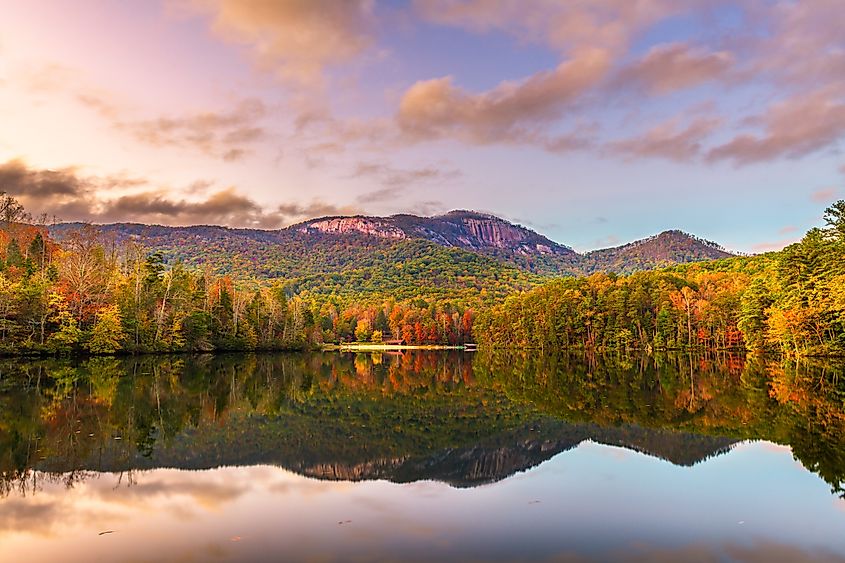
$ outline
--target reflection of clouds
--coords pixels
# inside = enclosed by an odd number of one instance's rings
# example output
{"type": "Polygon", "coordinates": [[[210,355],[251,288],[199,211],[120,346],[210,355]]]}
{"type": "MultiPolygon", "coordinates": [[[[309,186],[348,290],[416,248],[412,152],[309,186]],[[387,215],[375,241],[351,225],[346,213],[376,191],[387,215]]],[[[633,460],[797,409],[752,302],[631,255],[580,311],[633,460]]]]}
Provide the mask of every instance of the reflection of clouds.
{"type": "Polygon", "coordinates": [[[441,483],[430,481],[418,481],[402,485],[409,491],[417,497],[429,499],[436,499],[443,498],[449,493],[448,489],[444,489],[441,483]]]}
{"type": "Polygon", "coordinates": [[[197,508],[208,512],[220,510],[254,490],[267,490],[278,493],[317,491],[321,487],[302,481],[277,468],[256,467],[202,471],[190,471],[167,469],[132,472],[130,479],[124,474],[94,474],[92,479],[75,483],[73,489],[62,486],[62,479],[43,477],[41,488],[32,496],[12,495],[0,501],[0,538],[5,533],[27,533],[39,535],[56,535],[58,531],[83,525],[87,528],[113,528],[117,522],[131,519],[139,514],[166,513],[178,519],[187,519],[197,516],[197,508]]]}
{"type": "Polygon", "coordinates": [[[759,451],[765,451],[777,453],[787,453],[792,454],[792,450],[790,446],[784,445],[762,440],[748,440],[737,443],[733,446],[733,450],[740,451],[752,449],[759,451]]]}
{"type": "Polygon", "coordinates": [[[228,503],[234,501],[248,491],[250,487],[244,484],[196,479],[190,472],[177,472],[173,470],[164,470],[175,473],[163,480],[154,472],[146,472],[140,481],[130,486],[119,488],[94,487],[90,492],[107,502],[131,506],[137,508],[174,500],[178,497],[188,497],[201,507],[210,510],[215,510],[228,503]],[[152,476],[149,481],[143,477],[152,476]]]}
{"type": "Polygon", "coordinates": [[[781,455],[788,455],[792,460],[792,465],[804,472],[814,473],[812,469],[805,466],[802,461],[795,456],[790,446],[775,443],[763,440],[746,440],[735,445],[733,449],[737,451],[753,451],[781,455]]]}
{"type": "MultiPolygon", "coordinates": [[[[132,473],[131,486],[111,473],[66,489],[59,482],[47,485],[32,497],[11,496],[0,502],[0,543],[15,560],[125,560],[131,556],[151,560],[202,561],[218,559],[252,560],[321,558],[328,561],[364,560],[502,560],[523,559],[559,561],[611,560],[630,561],[735,561],[746,562],[790,560],[820,562],[837,560],[823,552],[810,550],[814,541],[842,549],[837,541],[815,538],[790,522],[774,519],[771,528],[736,527],[732,508],[703,512],[700,497],[689,486],[703,486],[704,495],[716,494],[699,481],[689,481],[689,470],[671,470],[683,480],[664,479],[645,484],[634,471],[620,486],[599,487],[594,465],[579,466],[574,458],[568,481],[551,472],[536,471],[486,487],[458,491],[445,484],[427,481],[404,485],[379,481],[351,483],[319,481],[270,466],[230,467],[199,471],[162,469],[132,473]],[[629,491],[636,482],[647,503],[631,495],[627,513],[619,504],[618,491],[629,491]],[[697,541],[678,547],[675,531],[699,526],[691,537],[697,541]],[[691,494],[679,508],[675,493],[680,482],[691,494]],[[783,543],[751,542],[770,536],[783,543]],[[542,505],[528,507],[529,499],[543,498],[542,505]],[[97,537],[101,530],[116,530],[112,535],[97,537]],[[728,528],[718,523],[729,517],[728,528]],[[628,543],[638,537],[643,543],[628,543]]],[[[655,468],[656,460],[631,453],[630,465],[640,460],[655,468]]],[[[770,513],[777,504],[761,505],[756,510],[770,513]]],[[[756,498],[760,491],[749,485],[743,488],[756,498]]],[[[620,475],[629,472],[628,464],[618,464],[620,475]]],[[[601,450],[607,447],[586,443],[587,449],[601,450]]],[[[809,523],[819,513],[809,510],[809,523]]],[[[827,525],[837,525],[828,515],[827,525]]]]}
{"type": "Polygon", "coordinates": [[[676,563],[680,561],[694,561],[702,563],[716,563],[728,560],[738,563],[796,563],[800,562],[811,563],[829,563],[845,561],[840,557],[822,550],[806,550],[774,542],[758,542],[748,545],[730,544],[716,545],[695,543],[677,547],[667,547],[638,543],[620,550],[600,551],[589,557],[567,550],[545,559],[557,563],[577,563],[599,561],[616,561],[624,563],[676,563]]]}
{"type": "MultiPolygon", "coordinates": [[[[341,492],[353,488],[356,483],[345,481],[327,481],[305,476],[296,475],[295,478],[274,481],[266,485],[266,490],[278,495],[285,495],[298,494],[304,496],[313,496],[336,492],[341,492]]],[[[294,475],[286,472],[285,475],[294,475]]]]}
{"type": "Polygon", "coordinates": [[[54,536],[59,534],[61,529],[69,522],[83,522],[94,527],[103,527],[107,524],[114,525],[125,517],[117,511],[104,507],[89,507],[75,503],[70,497],[61,495],[43,495],[36,498],[8,498],[0,502],[0,539],[6,534],[23,532],[40,536],[54,536]]]}
{"type": "Polygon", "coordinates": [[[192,563],[197,561],[218,560],[227,560],[233,557],[232,551],[220,543],[216,542],[212,542],[195,548],[191,548],[176,552],[168,555],[168,559],[176,563],[192,563]]]}
{"type": "Polygon", "coordinates": [[[587,439],[577,446],[580,448],[589,449],[595,452],[603,457],[607,457],[619,461],[625,461],[629,460],[636,455],[649,455],[643,452],[638,452],[619,446],[604,444],[595,441],[591,439],[587,439]]]}

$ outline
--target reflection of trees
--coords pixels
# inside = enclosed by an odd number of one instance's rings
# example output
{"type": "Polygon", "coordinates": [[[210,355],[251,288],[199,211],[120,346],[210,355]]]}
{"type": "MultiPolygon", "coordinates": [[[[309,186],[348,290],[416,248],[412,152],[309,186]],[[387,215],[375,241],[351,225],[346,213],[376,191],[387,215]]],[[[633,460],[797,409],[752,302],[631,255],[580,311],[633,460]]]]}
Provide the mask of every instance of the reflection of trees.
{"type": "Polygon", "coordinates": [[[830,364],[780,364],[728,354],[705,356],[542,356],[534,354],[474,355],[419,352],[400,355],[312,354],[170,356],[0,363],[0,493],[33,491],[44,472],[61,473],[70,487],[90,469],[129,470],[165,464],[182,467],[210,466],[232,456],[253,463],[275,462],[282,457],[298,467],[332,467],[341,459],[348,467],[391,466],[440,451],[455,451],[484,443],[506,451],[519,441],[539,438],[529,432],[534,421],[557,419],[580,424],[576,432],[563,424],[543,423],[548,440],[596,438],[690,463],[729,444],[708,437],[760,438],[791,445],[797,458],[842,494],[845,467],[845,383],[830,364]]]}
{"type": "Polygon", "coordinates": [[[845,380],[841,380],[839,369],[833,369],[827,364],[816,365],[806,361],[785,362],[769,368],[772,397],[798,422],[790,429],[788,440],[796,457],[810,470],[821,476],[831,487],[833,492],[845,498],[845,380]]]}
{"type": "Polygon", "coordinates": [[[768,361],[727,353],[696,356],[665,354],[632,358],[628,356],[545,356],[534,354],[505,354],[489,353],[479,357],[474,366],[475,372],[485,383],[500,389],[516,402],[529,403],[544,413],[576,421],[592,421],[607,426],[626,424],[741,439],[763,439],[791,446],[794,454],[805,466],[828,482],[836,493],[842,494],[845,481],[845,378],[839,378],[844,366],[827,361],[814,363],[768,361]]]}
{"type": "MultiPolygon", "coordinates": [[[[319,439],[338,440],[338,431],[322,437],[317,430],[325,419],[344,422],[346,434],[374,422],[380,415],[378,402],[389,396],[404,395],[419,407],[421,396],[448,398],[465,387],[469,364],[453,355],[421,355],[385,356],[375,363],[370,356],[278,354],[116,358],[94,358],[79,362],[68,360],[42,360],[30,363],[0,363],[0,491],[6,494],[15,488],[23,489],[36,474],[32,470],[63,472],[70,479],[69,486],[85,474],[74,472],[95,460],[110,468],[131,468],[163,448],[182,449],[189,458],[192,440],[200,440],[216,428],[229,433],[244,432],[238,439],[249,440],[249,429],[285,415],[292,421],[290,440],[301,440],[307,436],[317,450],[319,439]]],[[[462,409],[462,402],[457,395],[430,412],[430,418],[421,417],[418,430],[462,409]]],[[[389,410],[399,425],[408,425],[399,405],[389,410]]],[[[221,443],[234,437],[214,435],[221,443]]]]}

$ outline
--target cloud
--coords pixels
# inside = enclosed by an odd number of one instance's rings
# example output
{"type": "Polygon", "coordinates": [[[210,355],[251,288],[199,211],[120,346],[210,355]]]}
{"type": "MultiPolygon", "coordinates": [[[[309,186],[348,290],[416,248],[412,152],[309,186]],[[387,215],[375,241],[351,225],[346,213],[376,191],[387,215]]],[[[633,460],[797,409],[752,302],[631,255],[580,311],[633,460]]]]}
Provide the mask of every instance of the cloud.
{"type": "Polygon", "coordinates": [[[838,190],[833,187],[815,190],[811,195],[811,200],[816,203],[832,203],[836,198],[838,194],[838,190]]]}
{"type": "Polygon", "coordinates": [[[255,147],[267,140],[271,135],[261,123],[270,110],[263,101],[257,98],[246,98],[235,101],[230,109],[200,111],[183,115],[166,115],[137,118],[130,115],[137,111],[127,104],[114,102],[115,95],[83,83],[76,74],[64,79],[71,72],[59,66],[58,82],[48,78],[54,71],[54,64],[32,70],[34,83],[28,87],[34,93],[64,90],[77,102],[101,117],[114,129],[127,134],[140,143],[160,148],[174,147],[197,151],[213,158],[228,161],[240,160],[252,152],[255,147]]]}
{"type": "Polygon", "coordinates": [[[752,247],[753,252],[758,253],[783,250],[782,249],[791,244],[798,242],[800,238],[787,238],[774,241],[768,241],[755,244],[752,247]]]}
{"type": "Polygon", "coordinates": [[[44,64],[28,65],[26,67],[17,69],[14,76],[15,80],[20,82],[23,87],[35,95],[57,91],[65,89],[69,83],[74,83],[78,82],[77,72],[73,69],[58,63],[52,62],[44,64]]]}
{"type": "Polygon", "coordinates": [[[59,196],[77,195],[87,189],[76,177],[73,169],[31,171],[21,160],[12,160],[0,166],[0,185],[4,191],[14,196],[21,196],[30,199],[38,199],[59,196]]]}
{"type": "Polygon", "coordinates": [[[257,123],[267,114],[267,108],[261,100],[253,98],[240,101],[233,110],[218,112],[206,112],[180,117],[161,117],[154,119],[135,121],[117,121],[116,126],[120,129],[127,131],[140,142],[157,147],[178,147],[198,150],[210,156],[219,157],[227,161],[239,160],[249,153],[247,148],[265,139],[267,132],[257,123]]]}
{"type": "Polygon", "coordinates": [[[172,195],[174,190],[152,187],[147,180],[117,176],[97,178],[80,175],[76,169],[46,170],[31,169],[19,159],[0,164],[0,187],[11,195],[19,199],[31,212],[52,214],[63,220],[102,223],[127,221],[173,225],[212,224],[253,228],[276,228],[316,216],[356,212],[352,207],[341,207],[314,200],[309,203],[288,202],[269,208],[242,194],[232,187],[214,190],[211,182],[199,181],[189,186],[182,197],[172,195]],[[111,194],[120,189],[131,192],[105,199],[102,194],[111,194]]]}
{"type": "Polygon", "coordinates": [[[462,174],[459,170],[451,168],[439,168],[431,166],[419,168],[407,169],[396,168],[386,163],[359,162],[350,176],[354,178],[364,178],[376,180],[383,187],[360,195],[355,200],[363,204],[390,200],[400,196],[404,191],[414,185],[421,184],[439,184],[459,178],[462,174]]]}
{"type": "Polygon", "coordinates": [[[279,205],[276,209],[276,213],[288,218],[288,222],[292,222],[293,219],[302,220],[323,216],[340,215],[351,215],[359,213],[360,210],[351,206],[340,206],[315,200],[307,204],[291,203],[279,205]]]}
{"type": "Polygon", "coordinates": [[[721,124],[722,120],[714,117],[699,117],[687,125],[682,125],[681,120],[676,118],[657,125],[648,131],[644,135],[608,143],[607,148],[610,152],[629,158],[664,158],[680,162],[690,161],[698,157],[702,150],[702,142],[709,135],[721,124]]]}
{"type": "Polygon", "coordinates": [[[251,152],[252,148],[268,139],[270,135],[260,122],[270,113],[267,105],[259,98],[247,98],[236,101],[231,109],[202,111],[185,115],[166,115],[136,119],[129,116],[138,111],[129,104],[116,102],[114,94],[93,87],[79,78],[79,74],[58,65],[35,66],[23,74],[28,90],[35,95],[49,91],[65,93],[78,103],[101,117],[113,128],[129,135],[141,143],[160,148],[170,148],[174,147],[198,151],[214,158],[220,158],[226,161],[240,160],[251,152]]]}
{"type": "Polygon", "coordinates": [[[184,10],[210,15],[213,32],[226,41],[246,45],[262,67],[274,70],[284,79],[301,86],[312,87],[323,83],[325,67],[351,62],[373,44],[372,29],[374,0],[281,0],[277,1],[257,0],[183,0],[171,3],[184,10]]]}
{"type": "Polygon", "coordinates": [[[167,195],[167,192],[154,190],[120,197],[102,203],[96,215],[100,220],[115,221],[125,217],[144,218],[144,222],[158,222],[162,221],[175,224],[212,224],[272,227],[281,223],[284,218],[275,213],[266,214],[260,205],[251,199],[239,194],[232,187],[213,192],[204,200],[194,201],[183,199],[175,199],[167,195]]]}
{"type": "Polygon", "coordinates": [[[615,52],[624,50],[633,36],[650,25],[684,10],[704,3],[695,1],[683,3],[666,0],[633,1],[629,0],[568,0],[564,2],[549,0],[526,2],[522,0],[413,0],[416,13],[425,20],[442,25],[454,26],[477,32],[504,31],[524,41],[540,42],[560,52],[567,52],[588,46],[615,52]]]}
{"type": "Polygon", "coordinates": [[[845,84],[845,54],[841,18],[842,3],[838,0],[814,0],[801,2],[780,2],[769,4],[746,3],[746,9],[752,14],[754,27],[765,32],[744,34],[743,41],[748,44],[751,61],[749,73],[752,77],[774,79],[779,87],[802,88],[811,85],[829,85],[838,84],[840,88],[845,84]]]}
{"type": "Polygon", "coordinates": [[[827,147],[845,136],[845,101],[828,91],[823,90],[805,95],[798,95],[770,106],[764,114],[755,117],[751,122],[761,124],[762,131],[758,133],[741,133],[726,143],[712,149],[708,154],[709,161],[730,160],[739,165],[770,160],[782,157],[797,158],[827,147]]]}
{"type": "Polygon", "coordinates": [[[794,233],[798,231],[798,227],[797,227],[793,225],[789,225],[782,227],[778,232],[778,234],[783,235],[794,233]]]}
{"type": "Polygon", "coordinates": [[[641,88],[653,94],[665,94],[695,86],[716,79],[724,78],[734,63],[733,55],[725,51],[713,52],[681,43],[671,43],[652,47],[641,59],[621,70],[614,79],[614,84],[618,87],[626,87],[641,88]]]}
{"type": "MultiPolygon", "coordinates": [[[[455,77],[445,76],[416,82],[402,94],[395,120],[401,136],[407,142],[450,139],[478,145],[497,144],[532,145],[550,152],[563,152],[601,147],[596,140],[598,124],[584,115],[606,103],[611,93],[626,89],[654,94],[664,94],[693,87],[708,81],[726,77],[736,63],[731,52],[679,42],[655,46],[639,59],[626,64],[632,39],[655,24],[680,13],[700,15],[712,9],[712,4],[695,0],[684,4],[661,0],[634,2],[626,0],[573,0],[566,2],[541,1],[528,3],[515,0],[415,0],[415,12],[424,20],[441,25],[454,26],[477,33],[504,32],[525,41],[538,42],[558,52],[562,61],[556,68],[536,73],[520,81],[506,81],[486,92],[474,93],[459,87],[455,77]],[[568,118],[578,119],[575,128],[566,123],[568,118]]],[[[702,149],[692,137],[717,126],[700,119],[686,125],[676,123],[673,131],[655,129],[649,140],[651,152],[680,160],[702,149]],[[686,142],[681,148],[670,149],[671,133],[686,142]]],[[[618,151],[634,154],[634,146],[620,145],[618,151]]]]}
{"type": "Polygon", "coordinates": [[[408,210],[409,213],[420,216],[434,216],[443,213],[448,209],[442,201],[434,200],[429,200],[427,201],[419,201],[411,205],[411,206],[408,210]]]}
{"type": "Polygon", "coordinates": [[[471,93],[455,85],[451,76],[417,82],[403,94],[395,120],[404,136],[412,140],[429,140],[443,138],[458,138],[474,144],[487,144],[505,142],[529,142],[535,145],[553,142],[541,133],[549,122],[562,117],[566,108],[571,107],[580,95],[602,78],[609,68],[610,61],[607,53],[600,50],[589,50],[581,53],[562,63],[555,70],[537,73],[520,82],[503,82],[490,91],[478,94],[471,93]]]}

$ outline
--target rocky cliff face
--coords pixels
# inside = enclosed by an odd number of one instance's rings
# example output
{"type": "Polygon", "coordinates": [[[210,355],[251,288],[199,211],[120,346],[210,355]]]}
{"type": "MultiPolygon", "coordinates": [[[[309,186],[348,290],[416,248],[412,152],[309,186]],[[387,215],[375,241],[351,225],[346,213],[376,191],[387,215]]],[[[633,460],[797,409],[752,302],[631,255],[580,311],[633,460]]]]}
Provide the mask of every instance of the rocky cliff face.
{"type": "Polygon", "coordinates": [[[381,219],[366,217],[332,217],[306,223],[297,227],[297,231],[304,234],[316,232],[331,234],[362,234],[381,238],[397,240],[408,238],[402,230],[381,219]]]}
{"type": "Polygon", "coordinates": [[[422,217],[411,215],[397,215],[389,217],[335,217],[323,218],[303,223],[290,228],[299,233],[349,234],[362,234],[387,239],[421,238],[440,245],[476,251],[491,251],[524,255],[575,255],[571,249],[550,240],[531,230],[494,216],[470,211],[453,211],[444,215],[432,217],[422,217]]]}

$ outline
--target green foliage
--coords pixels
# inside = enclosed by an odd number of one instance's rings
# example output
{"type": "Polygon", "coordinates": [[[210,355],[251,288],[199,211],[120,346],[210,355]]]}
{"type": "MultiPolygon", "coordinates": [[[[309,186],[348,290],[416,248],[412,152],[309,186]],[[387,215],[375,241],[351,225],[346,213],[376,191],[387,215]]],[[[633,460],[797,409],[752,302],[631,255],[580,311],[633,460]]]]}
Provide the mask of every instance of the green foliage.
{"type": "MultiPolygon", "coordinates": [[[[603,273],[552,280],[513,266],[515,258],[484,255],[419,239],[389,240],[361,235],[337,236],[288,230],[277,233],[213,228],[171,229],[131,226],[150,248],[129,239],[112,246],[94,228],[61,228],[61,246],[37,228],[17,224],[0,231],[3,269],[0,273],[0,353],[175,351],[301,349],[328,343],[381,339],[415,344],[461,344],[477,340],[481,345],[554,349],[569,348],[639,350],[744,348],[756,351],[776,350],[789,355],[845,354],[845,203],[839,202],[826,211],[827,227],[811,230],[801,242],[769,255],[729,258],[620,275],[603,273]]],[[[612,263],[622,270],[635,270],[660,260],[668,263],[727,255],[714,244],[674,231],[606,253],[591,268],[612,263]]],[[[529,269],[545,271],[536,260],[529,269]]]]}
{"type": "Polygon", "coordinates": [[[6,255],[5,262],[7,267],[16,267],[21,268],[24,264],[24,259],[18,240],[13,237],[6,247],[6,255]]]}
{"type": "Polygon", "coordinates": [[[112,354],[122,349],[126,335],[123,329],[119,308],[115,305],[111,305],[100,310],[97,315],[90,339],[87,344],[88,350],[95,354],[112,354]]]}
{"type": "MultiPolygon", "coordinates": [[[[109,251],[97,231],[87,228],[75,233],[66,233],[65,248],[60,249],[39,232],[31,234],[27,242],[32,256],[25,260],[26,268],[13,267],[0,275],[0,354],[71,353],[85,351],[95,354],[112,354],[120,352],[285,349],[303,349],[317,344],[314,315],[300,298],[287,299],[280,284],[269,287],[211,276],[203,272],[188,270],[180,264],[167,265],[160,254],[149,254],[134,242],[109,251]]],[[[15,265],[19,264],[17,239],[12,238],[5,251],[15,265]]],[[[7,235],[0,229],[0,239],[7,235]]]]}
{"type": "Polygon", "coordinates": [[[50,319],[57,328],[50,335],[47,341],[50,350],[57,352],[70,352],[76,350],[82,338],[82,332],[79,327],[77,321],[70,312],[66,301],[63,296],[57,293],[50,293],[48,300],[48,309],[50,313],[50,319]]]}
{"type": "Polygon", "coordinates": [[[0,361],[0,497],[37,468],[40,481],[62,473],[63,483],[99,471],[121,471],[159,467],[194,469],[231,465],[275,464],[319,478],[388,479],[402,481],[437,478],[459,486],[481,485],[526,469],[586,439],[621,446],[688,466],[724,452],[739,440],[765,440],[790,446],[798,461],[825,480],[836,495],[845,493],[845,423],[841,364],[747,360],[740,354],[568,355],[409,352],[403,355],[327,354],[194,355],[0,361]],[[332,475],[318,472],[320,466],[333,468],[332,475]]]}
{"type": "Polygon", "coordinates": [[[827,227],[809,231],[801,241],[777,253],[676,266],[658,271],[636,273],[623,278],[605,274],[553,281],[526,293],[510,297],[481,315],[474,330],[480,342],[488,346],[539,348],[549,350],[572,348],[606,349],[745,348],[756,351],[775,350],[795,356],[845,355],[845,202],[837,202],[826,213],[827,227]]]}

